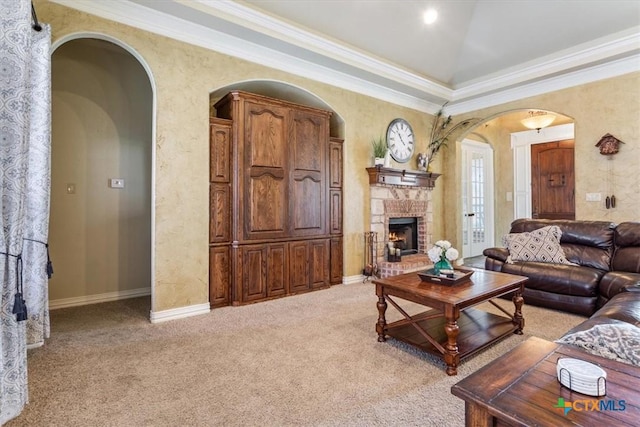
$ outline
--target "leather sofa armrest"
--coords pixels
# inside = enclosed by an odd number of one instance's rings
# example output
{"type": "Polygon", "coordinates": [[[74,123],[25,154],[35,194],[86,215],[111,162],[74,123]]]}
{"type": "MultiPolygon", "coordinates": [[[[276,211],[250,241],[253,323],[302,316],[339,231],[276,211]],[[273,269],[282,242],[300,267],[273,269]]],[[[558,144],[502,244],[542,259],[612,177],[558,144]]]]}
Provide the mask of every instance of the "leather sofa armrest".
{"type": "Polygon", "coordinates": [[[491,258],[495,260],[501,261],[504,263],[507,259],[509,255],[507,248],[493,247],[494,248],[490,248],[484,249],[483,253],[487,258],[491,258]]]}
{"type": "Polygon", "coordinates": [[[491,248],[484,249],[483,254],[486,258],[485,259],[485,269],[488,270],[501,272],[502,268],[506,261],[509,255],[508,249],[504,248],[495,247],[491,248]]]}
{"type": "Polygon", "coordinates": [[[609,299],[622,292],[640,292],[640,273],[634,273],[619,271],[613,271],[605,274],[600,281],[599,286],[599,293],[606,298],[609,299]]]}
{"type": "Polygon", "coordinates": [[[485,260],[485,270],[495,271],[500,272],[502,272],[502,268],[505,264],[504,262],[491,258],[487,257],[485,260]]]}

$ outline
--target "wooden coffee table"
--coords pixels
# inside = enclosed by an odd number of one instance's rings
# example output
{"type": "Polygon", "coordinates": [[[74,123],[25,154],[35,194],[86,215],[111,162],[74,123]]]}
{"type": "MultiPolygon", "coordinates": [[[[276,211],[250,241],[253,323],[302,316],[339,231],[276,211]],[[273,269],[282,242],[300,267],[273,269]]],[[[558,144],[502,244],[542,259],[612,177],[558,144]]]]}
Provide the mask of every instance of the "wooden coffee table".
{"type": "Polygon", "coordinates": [[[521,334],[524,324],[521,308],[523,304],[522,294],[527,277],[477,269],[468,282],[451,285],[434,284],[422,281],[415,272],[374,280],[378,301],[377,305],[379,316],[376,326],[379,342],[386,341],[387,335],[429,352],[442,356],[447,366],[446,371],[447,375],[456,375],[460,360],[470,356],[491,344],[513,333],[521,334]],[[411,317],[391,296],[429,307],[433,309],[411,317]],[[515,311],[513,316],[492,299],[514,292],[513,300],[515,311]],[[404,319],[388,324],[385,317],[388,301],[403,315],[404,319]],[[500,316],[471,308],[472,306],[489,301],[507,316],[500,316]]]}
{"type": "Polygon", "coordinates": [[[465,401],[465,425],[474,427],[497,426],[637,426],[640,419],[640,404],[638,398],[640,387],[640,368],[589,354],[574,346],[557,344],[533,337],[451,387],[451,392],[465,401]],[[577,358],[598,365],[607,372],[606,395],[601,397],[587,396],[570,390],[559,383],[556,376],[556,364],[559,357],[577,358]]]}

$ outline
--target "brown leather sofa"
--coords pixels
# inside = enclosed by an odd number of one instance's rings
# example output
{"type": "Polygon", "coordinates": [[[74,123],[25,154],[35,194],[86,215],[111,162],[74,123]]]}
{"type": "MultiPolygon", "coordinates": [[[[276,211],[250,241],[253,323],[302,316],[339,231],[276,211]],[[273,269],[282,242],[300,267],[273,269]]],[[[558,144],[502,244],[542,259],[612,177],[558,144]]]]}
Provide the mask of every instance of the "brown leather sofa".
{"type": "Polygon", "coordinates": [[[526,304],[536,305],[589,316],[600,321],[607,319],[623,321],[640,326],[640,222],[625,222],[617,225],[611,222],[601,221],[517,219],[511,225],[511,233],[529,232],[550,225],[556,225],[563,231],[560,243],[567,259],[577,265],[555,264],[526,261],[506,262],[510,252],[505,248],[489,248],[484,250],[485,269],[526,276],[530,279],[525,285],[524,299],[526,304]]]}
{"type": "Polygon", "coordinates": [[[564,334],[557,342],[572,345],[593,354],[638,366],[640,361],[636,343],[640,340],[640,222],[626,222],[616,225],[611,222],[519,219],[512,223],[511,233],[529,232],[549,225],[557,225],[562,231],[560,243],[567,260],[577,265],[556,264],[515,260],[513,264],[506,262],[510,252],[505,248],[491,248],[484,251],[486,269],[529,276],[524,293],[525,303],[591,316],[564,334]]]}

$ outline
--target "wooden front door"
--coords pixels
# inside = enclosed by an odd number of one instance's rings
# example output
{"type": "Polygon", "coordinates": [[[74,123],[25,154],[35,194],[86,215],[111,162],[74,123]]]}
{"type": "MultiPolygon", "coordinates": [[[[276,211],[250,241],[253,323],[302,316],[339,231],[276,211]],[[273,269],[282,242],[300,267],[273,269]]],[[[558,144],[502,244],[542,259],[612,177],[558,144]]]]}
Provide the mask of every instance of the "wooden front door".
{"type": "Polygon", "coordinates": [[[575,219],[575,192],[574,169],[574,140],[565,140],[561,141],[531,145],[532,197],[532,217],[543,219],[575,219]]]}

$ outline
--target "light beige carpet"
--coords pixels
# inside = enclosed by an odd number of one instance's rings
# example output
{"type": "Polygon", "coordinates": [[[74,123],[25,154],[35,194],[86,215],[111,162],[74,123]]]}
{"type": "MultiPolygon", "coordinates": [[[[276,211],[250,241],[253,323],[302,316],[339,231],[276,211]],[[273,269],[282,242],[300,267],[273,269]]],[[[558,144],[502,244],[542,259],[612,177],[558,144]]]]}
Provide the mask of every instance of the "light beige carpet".
{"type": "MultiPolygon", "coordinates": [[[[448,377],[440,360],[392,340],[378,344],[375,329],[377,314],[374,285],[366,283],[335,286],[330,289],[242,307],[228,307],[214,310],[209,314],[155,325],[148,322],[149,300],[144,298],[52,311],[52,337],[43,347],[30,351],[28,356],[30,403],[19,417],[9,422],[8,426],[297,426],[462,426],[464,422],[464,403],[450,393],[450,386],[532,335],[553,340],[585,318],[524,305],[525,334],[511,336],[462,363],[457,377],[448,377]]],[[[389,318],[397,318],[391,305],[388,310],[389,318]]],[[[503,301],[508,310],[513,310],[509,301],[503,301]]],[[[480,307],[496,312],[489,304],[480,307]]]]}

